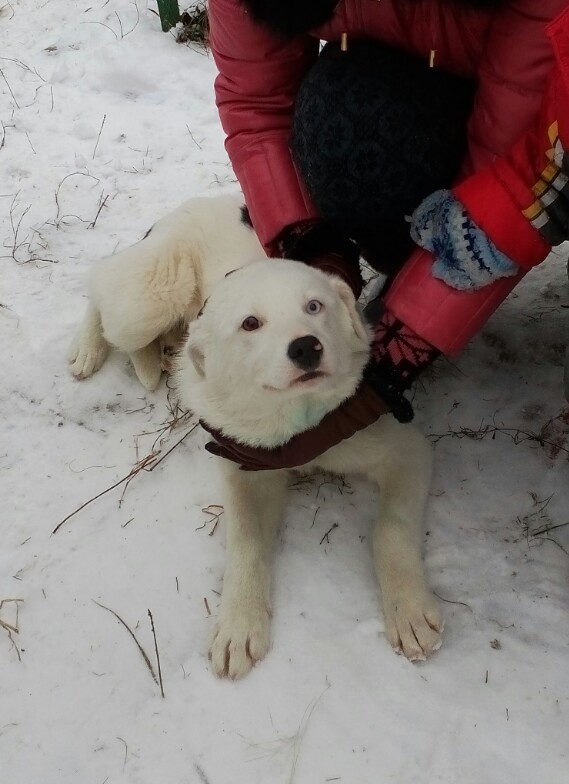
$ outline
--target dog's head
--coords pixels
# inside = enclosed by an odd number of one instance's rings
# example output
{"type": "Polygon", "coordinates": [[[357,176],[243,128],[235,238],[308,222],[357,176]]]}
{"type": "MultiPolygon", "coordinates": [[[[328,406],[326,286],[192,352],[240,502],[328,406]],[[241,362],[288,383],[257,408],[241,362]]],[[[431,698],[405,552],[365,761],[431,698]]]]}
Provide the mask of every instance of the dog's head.
{"type": "Polygon", "coordinates": [[[341,280],[295,261],[263,260],[237,270],[218,283],[198,318],[190,324],[188,340],[179,362],[178,385],[183,401],[210,424],[247,443],[274,445],[313,425],[355,390],[369,355],[369,335],[358,313],[352,292],[341,280]]]}

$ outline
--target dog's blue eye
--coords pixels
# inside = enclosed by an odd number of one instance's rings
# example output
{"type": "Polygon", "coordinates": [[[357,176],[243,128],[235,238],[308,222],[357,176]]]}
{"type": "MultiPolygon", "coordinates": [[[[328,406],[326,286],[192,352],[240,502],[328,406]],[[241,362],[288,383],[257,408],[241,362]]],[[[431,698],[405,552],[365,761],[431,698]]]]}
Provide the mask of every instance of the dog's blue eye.
{"type": "Polygon", "coordinates": [[[241,325],[242,329],[246,331],[253,331],[257,329],[261,326],[260,320],[253,316],[248,316],[250,317],[245,318],[241,325]]]}
{"type": "Polygon", "coordinates": [[[323,306],[322,303],[317,300],[310,300],[307,304],[306,308],[306,312],[310,314],[316,314],[320,312],[323,306]]]}

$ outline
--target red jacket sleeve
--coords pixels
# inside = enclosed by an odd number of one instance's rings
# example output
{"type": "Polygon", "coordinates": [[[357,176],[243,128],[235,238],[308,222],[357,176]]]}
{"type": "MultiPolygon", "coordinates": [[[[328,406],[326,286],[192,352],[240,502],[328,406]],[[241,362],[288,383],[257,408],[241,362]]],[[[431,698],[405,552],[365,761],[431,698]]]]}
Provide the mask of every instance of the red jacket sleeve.
{"type": "Polygon", "coordinates": [[[226,147],[250,210],[253,223],[263,245],[268,245],[285,226],[319,216],[296,172],[289,148],[294,99],[303,77],[318,54],[318,40],[305,36],[299,36],[290,41],[283,41],[260,24],[255,23],[240,0],[209,0],[211,46],[219,72],[216,82],[216,98],[223,127],[227,135],[226,147]],[[258,203],[262,193],[262,206],[258,203]]]}
{"type": "MultiPolygon", "coordinates": [[[[546,33],[546,23],[568,6],[567,0],[528,5],[527,0],[516,0],[493,24],[480,71],[480,79],[476,102],[469,128],[469,153],[464,169],[465,173],[478,171],[453,190],[476,224],[485,231],[499,249],[520,265],[520,273],[516,276],[502,279],[474,292],[456,290],[431,275],[433,256],[425,250],[416,249],[386,295],[386,305],[395,316],[445,354],[456,355],[478,331],[531,267],[544,259],[551,246],[530,221],[532,209],[536,213],[534,186],[537,190],[550,142],[550,126],[559,110],[560,89],[563,81],[558,71],[553,69],[554,54],[551,42],[546,33]],[[544,84],[553,71],[551,82],[544,98],[544,84]],[[507,153],[496,160],[495,151],[507,153]],[[515,143],[523,129],[527,129],[521,140],[515,143]]],[[[552,37],[567,41],[566,12],[553,25],[552,37]]]]}
{"type": "Polygon", "coordinates": [[[478,88],[468,131],[468,152],[462,175],[469,175],[492,162],[495,157],[507,151],[535,118],[541,104],[545,83],[553,63],[553,55],[551,43],[546,33],[546,26],[567,8],[569,0],[510,0],[503,9],[496,14],[490,27],[482,59],[478,68],[478,88]]]}
{"type": "Polygon", "coordinates": [[[563,225],[567,220],[566,210],[569,205],[564,145],[559,133],[567,130],[569,117],[567,93],[559,68],[554,68],[537,118],[507,154],[498,159],[490,166],[469,178],[454,189],[455,194],[473,220],[492,240],[498,248],[521,267],[528,269],[542,261],[553,246],[568,239],[563,225]]]}
{"type": "MultiPolygon", "coordinates": [[[[393,315],[446,354],[456,353],[475,334],[528,270],[546,257],[553,246],[569,239],[569,166],[565,151],[569,142],[569,87],[564,74],[558,66],[551,70],[550,78],[537,118],[508,153],[455,187],[454,193],[478,227],[482,229],[500,250],[520,266],[520,273],[514,277],[501,279],[475,292],[455,290],[431,275],[432,257],[427,251],[417,250],[395,281],[386,298],[386,303],[393,315]]],[[[563,37],[567,61],[566,69],[569,74],[569,34],[563,37]]],[[[569,33],[569,11],[564,15],[569,33]]]]}

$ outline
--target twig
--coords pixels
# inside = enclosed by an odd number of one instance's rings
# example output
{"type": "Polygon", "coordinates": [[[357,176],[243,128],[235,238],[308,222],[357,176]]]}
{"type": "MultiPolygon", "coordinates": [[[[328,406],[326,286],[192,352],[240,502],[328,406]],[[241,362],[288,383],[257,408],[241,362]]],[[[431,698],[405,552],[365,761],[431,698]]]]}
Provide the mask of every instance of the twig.
{"type": "Polygon", "coordinates": [[[446,603],[448,603],[463,606],[467,608],[470,612],[474,614],[474,612],[470,606],[464,602],[456,601],[449,600],[441,596],[435,591],[433,591],[434,595],[442,601],[446,603]]]}
{"type": "Polygon", "coordinates": [[[331,527],[324,535],[320,541],[321,546],[325,539],[329,545],[330,542],[329,537],[330,533],[334,530],[339,527],[339,523],[334,523],[331,527]]]}
{"type": "Polygon", "coordinates": [[[159,682],[161,693],[162,698],[165,698],[161,669],[161,665],[154,623],[152,614],[149,608],[148,613],[150,620],[151,624],[151,628],[154,640],[158,671],[159,682]]]}
{"type": "Polygon", "coordinates": [[[186,438],[199,426],[196,424],[180,439],[159,459],[156,459],[160,453],[152,452],[141,460],[124,476],[112,485],[85,502],[67,516],[53,529],[52,534],[55,534],[66,522],[92,503],[121,485],[126,482],[126,486],[121,497],[121,502],[128,486],[133,479],[142,471],[150,472],[168,456],[186,438]]]}
{"type": "Polygon", "coordinates": [[[38,95],[39,91],[45,86],[42,84],[35,88],[34,96],[32,100],[27,104],[23,105],[22,109],[23,108],[27,108],[31,106],[36,102],[38,95]]]}
{"type": "Polygon", "coordinates": [[[219,521],[221,517],[224,513],[224,506],[217,504],[211,504],[207,507],[203,507],[201,511],[206,514],[210,516],[210,519],[206,521],[203,525],[196,528],[196,531],[203,529],[207,525],[213,522],[214,524],[211,530],[208,535],[213,536],[218,525],[219,521]],[[220,511],[213,511],[218,510],[220,511]]]}
{"type": "Polygon", "coordinates": [[[16,58],[12,58],[8,57],[0,56],[0,60],[11,62],[17,65],[17,66],[30,73],[37,76],[44,82],[46,81],[36,70],[32,68],[22,61],[16,58]]]}
{"type": "MultiPolygon", "coordinates": [[[[54,224],[57,229],[66,215],[61,216],[61,206],[59,200],[60,191],[65,181],[70,178],[78,175],[92,179],[94,179],[97,184],[101,180],[86,172],[77,171],[69,174],[62,178],[62,179],[59,183],[55,192],[55,200],[57,209],[54,224]]],[[[87,222],[83,219],[79,218],[80,221],[87,222]]]]}
{"type": "Polygon", "coordinates": [[[190,430],[173,445],[159,460],[154,463],[150,469],[147,469],[151,472],[175,449],[190,435],[191,435],[198,426],[198,422],[192,426],[190,430]]]}
{"type": "Polygon", "coordinates": [[[193,135],[187,123],[186,126],[186,127],[191,138],[195,145],[201,150],[203,149],[202,147],[197,141],[193,135]]]}
{"type": "Polygon", "coordinates": [[[124,744],[125,750],[125,754],[123,762],[123,772],[124,772],[126,765],[128,754],[128,746],[126,742],[122,737],[116,736],[116,739],[124,744]]]}
{"type": "Polygon", "coordinates": [[[112,609],[101,604],[95,600],[93,600],[96,605],[109,612],[124,626],[131,636],[136,644],[138,649],[142,656],[150,672],[153,679],[158,686],[159,682],[157,678],[153,667],[146,653],[133,632],[123,619],[112,609]]]}
{"type": "Polygon", "coordinates": [[[319,497],[321,489],[327,485],[331,485],[336,488],[341,496],[345,492],[348,494],[353,494],[353,490],[350,484],[345,480],[344,476],[331,474],[328,478],[324,479],[318,486],[316,496],[316,500],[319,497]]]}
{"type": "Polygon", "coordinates": [[[124,32],[122,22],[122,21],[117,11],[114,12],[119,24],[120,36],[120,40],[122,40],[135,30],[139,23],[140,19],[140,15],[137,3],[133,0],[131,4],[135,6],[137,18],[133,26],[126,32],[124,32]]]}
{"type": "Polygon", "coordinates": [[[121,41],[124,37],[122,25],[122,22],[119,15],[117,11],[114,11],[115,15],[117,18],[119,24],[120,36],[121,41]]]}
{"type": "Polygon", "coordinates": [[[7,79],[2,69],[0,67],[0,74],[4,80],[12,97],[16,107],[17,108],[19,109],[20,107],[7,79]]]}
{"type": "Polygon", "coordinates": [[[21,599],[4,599],[0,601],[0,611],[5,603],[14,603],[16,610],[16,617],[13,625],[0,619],[0,627],[5,630],[14,650],[15,650],[20,664],[22,660],[20,650],[11,634],[19,634],[19,605],[25,600],[21,599]]]}
{"type": "Polygon", "coordinates": [[[13,210],[15,207],[17,196],[15,196],[12,202],[10,210],[10,220],[14,242],[13,247],[13,258],[16,259],[15,254],[19,247],[23,244],[22,242],[18,243],[18,237],[22,222],[24,218],[27,214],[31,208],[31,204],[26,207],[22,213],[16,225],[14,225],[13,214],[13,210]]]}
{"type": "Polygon", "coordinates": [[[92,230],[95,226],[98,218],[102,210],[105,206],[108,199],[108,194],[102,199],[102,193],[99,202],[99,206],[95,217],[91,224],[87,227],[92,230]]]}
{"type": "Polygon", "coordinates": [[[15,603],[16,607],[16,618],[15,623],[16,624],[12,625],[0,619],[0,627],[4,628],[7,631],[15,633],[19,633],[18,615],[19,613],[19,603],[21,603],[25,600],[21,599],[4,599],[0,601],[0,611],[5,603],[15,603]]]}
{"type": "Polygon", "coordinates": [[[95,157],[100,138],[106,119],[106,115],[105,113],[99,130],[99,131],[93,153],[92,158],[93,160],[95,157]]]}
{"type": "Polygon", "coordinates": [[[106,24],[98,21],[89,21],[81,23],[84,24],[93,24],[100,25],[110,30],[114,36],[116,40],[119,40],[117,33],[115,32],[113,28],[106,24]]]}
{"type": "MultiPolygon", "coordinates": [[[[28,205],[23,211],[17,221],[15,217],[16,204],[19,194],[13,196],[9,214],[12,236],[12,241],[11,254],[0,257],[1,258],[12,258],[16,263],[21,264],[39,261],[44,261],[52,264],[55,260],[38,256],[32,249],[32,243],[29,239],[30,233],[24,239],[20,239],[20,232],[23,220],[30,210],[32,205],[28,205]],[[25,249],[28,258],[20,259],[17,254],[22,249],[25,249]]],[[[31,237],[36,234],[41,238],[38,230],[32,230],[31,237]]],[[[45,250],[45,245],[35,242],[40,247],[45,250]]],[[[9,247],[7,244],[3,247],[9,247]]]]}
{"type": "MultiPolygon", "coordinates": [[[[564,447],[557,443],[546,438],[539,434],[512,427],[502,427],[485,425],[476,430],[466,427],[462,427],[457,430],[452,430],[442,433],[429,434],[427,437],[434,440],[436,443],[444,438],[451,437],[459,439],[466,438],[477,441],[481,440],[490,434],[494,439],[497,433],[506,435],[511,438],[515,445],[528,441],[537,443],[541,446],[550,446],[555,449],[569,454],[569,448],[564,447]]],[[[549,422],[542,428],[542,432],[550,423],[549,422]]]]}
{"type": "Polygon", "coordinates": [[[204,602],[208,615],[210,616],[212,615],[207,598],[208,597],[204,597],[204,602]]]}
{"type": "Polygon", "coordinates": [[[565,523],[553,525],[547,525],[542,528],[530,533],[534,538],[543,534],[548,534],[552,531],[569,525],[569,522],[565,522],[565,523]]]}
{"type": "Polygon", "coordinates": [[[70,519],[87,506],[96,500],[114,489],[134,476],[140,469],[135,465],[127,475],[123,477],[111,486],[87,501],[67,516],[56,526],[52,532],[54,534],[70,519]]]}
{"type": "Polygon", "coordinates": [[[561,549],[563,553],[569,557],[569,551],[560,543],[556,540],[548,536],[543,536],[545,537],[535,537],[533,538],[537,538],[541,541],[551,542],[561,549]]]}
{"type": "Polygon", "coordinates": [[[27,138],[30,146],[35,156],[35,154],[37,154],[35,149],[34,148],[32,143],[28,132],[25,132],[27,138]]]}
{"type": "Polygon", "coordinates": [[[569,525],[569,523],[554,524],[550,516],[546,510],[552,500],[554,493],[543,499],[539,499],[535,492],[529,493],[534,505],[534,509],[523,517],[517,516],[516,521],[522,528],[522,535],[526,540],[528,547],[532,547],[532,542],[537,540],[542,541],[546,540],[559,544],[548,535],[550,531],[569,525]],[[539,523],[540,527],[532,531],[532,525],[539,523]]]}
{"type": "Polygon", "coordinates": [[[131,477],[128,478],[125,484],[118,502],[119,509],[121,508],[126,493],[131,482],[138,474],[141,470],[145,470],[147,465],[151,464],[155,458],[155,454],[156,453],[152,452],[144,458],[135,466],[136,470],[131,477]]]}

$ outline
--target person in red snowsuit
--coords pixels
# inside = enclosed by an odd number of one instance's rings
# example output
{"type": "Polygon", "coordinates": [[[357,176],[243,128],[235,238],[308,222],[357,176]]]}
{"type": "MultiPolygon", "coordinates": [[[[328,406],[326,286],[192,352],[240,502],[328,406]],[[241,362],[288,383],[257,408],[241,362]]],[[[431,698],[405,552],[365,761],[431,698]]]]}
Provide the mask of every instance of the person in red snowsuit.
{"type": "Polygon", "coordinates": [[[253,450],[232,442],[217,432],[209,450],[234,460],[247,469],[291,467],[307,462],[389,411],[403,422],[413,417],[403,392],[438,354],[457,354],[531,267],[545,259],[552,246],[569,238],[569,170],[565,153],[568,116],[569,30],[569,0],[311,0],[209,0],[211,46],[220,73],[216,81],[217,104],[227,137],[226,147],[243,191],[254,228],[269,255],[287,255],[344,277],[357,295],[359,288],[357,272],[351,238],[329,228],[309,193],[311,162],[303,177],[290,145],[295,123],[295,105],[307,76],[319,61],[319,41],[340,42],[339,52],[369,41],[395,48],[444,72],[475,81],[476,88],[466,127],[466,152],[451,182],[427,196],[419,193],[409,232],[416,246],[384,293],[366,312],[374,330],[371,360],[358,391],[315,427],[275,450],[253,450]]]}

